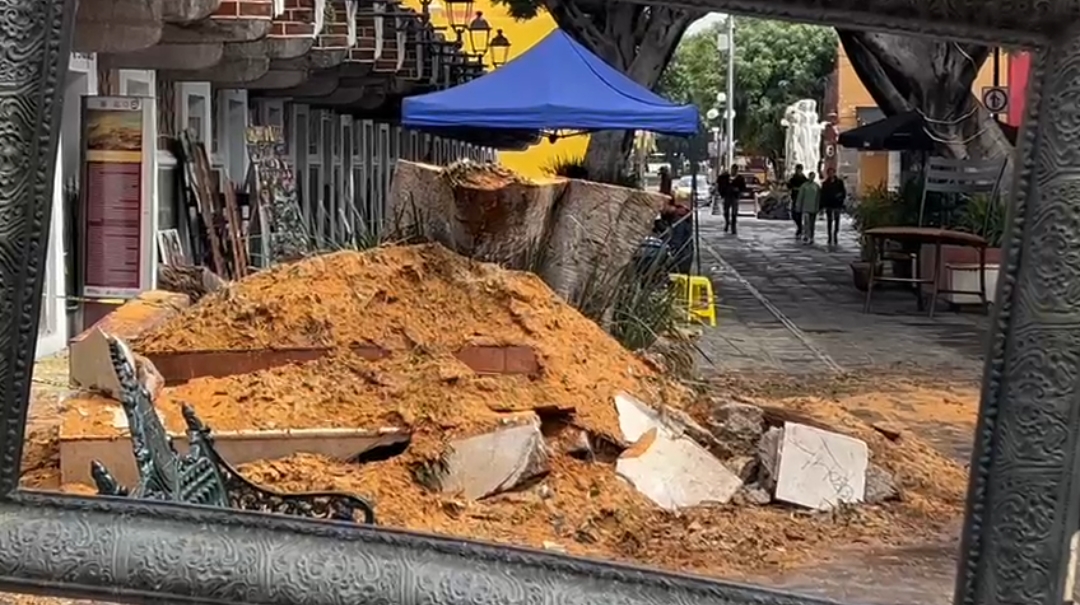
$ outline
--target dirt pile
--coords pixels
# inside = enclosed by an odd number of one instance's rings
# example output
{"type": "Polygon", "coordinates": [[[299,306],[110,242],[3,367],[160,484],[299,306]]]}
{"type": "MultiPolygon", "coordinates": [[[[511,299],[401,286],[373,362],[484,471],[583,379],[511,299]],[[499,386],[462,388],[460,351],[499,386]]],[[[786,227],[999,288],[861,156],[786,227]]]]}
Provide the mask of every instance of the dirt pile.
{"type": "Polygon", "coordinates": [[[437,245],[380,248],[366,253],[340,252],[270,269],[228,286],[141,337],[134,346],[143,353],[186,351],[304,347],[331,347],[339,353],[316,362],[221,379],[198,379],[166,392],[160,406],[168,412],[172,402],[188,401],[218,430],[261,427],[370,426],[373,421],[393,426],[430,426],[453,433],[480,428],[496,420],[498,414],[540,408],[573,409],[575,425],[619,441],[618,419],[610,401],[619,392],[630,392],[645,400],[667,402],[686,396],[684,391],[659,377],[651,367],[620,346],[598,326],[558,298],[537,276],[470,261],[437,245]],[[509,345],[530,347],[537,355],[541,370],[537,376],[478,376],[452,355],[468,345],[509,345]],[[390,352],[384,360],[369,362],[349,353],[350,345],[374,344],[390,352]]]}
{"type": "MultiPolygon", "coordinates": [[[[905,428],[887,436],[836,398],[756,398],[744,400],[762,409],[866,441],[872,462],[890,472],[899,485],[900,499],[818,513],[739,494],[727,504],[686,507],[676,513],[663,510],[615,471],[625,445],[615,396],[625,392],[653,406],[669,405],[686,411],[703,427],[709,427],[717,399],[731,400],[729,392],[695,398],[622,347],[558,297],[535,276],[470,261],[437,246],[385,247],[364,253],[342,252],[273,268],[214,293],[138,340],[136,348],[142,353],[325,346],[335,353],[315,361],[223,378],[203,378],[165,389],[157,404],[169,429],[182,429],[178,403],[187,401],[214,430],[396,426],[413,432],[406,451],[382,461],[349,462],[305,454],[243,465],[240,471],[259,484],[285,491],[345,491],[371,499],[382,524],[725,576],[797,564],[837,547],[861,543],[909,544],[941,533],[962,509],[965,478],[962,468],[905,428]],[[519,412],[537,411],[548,450],[544,472],[509,491],[470,501],[454,491],[437,492],[417,480],[417,468],[446,453],[447,442],[489,431],[519,412]],[[469,345],[523,345],[535,350],[541,370],[533,375],[478,375],[454,356],[469,345]],[[356,356],[351,345],[378,344],[388,354],[375,362],[356,356]],[[573,449],[584,428],[593,449],[573,449]]],[[[38,457],[44,461],[26,480],[44,487],[49,448],[42,445],[38,457]]],[[[112,412],[87,415],[86,422],[112,423],[112,412]]]]}

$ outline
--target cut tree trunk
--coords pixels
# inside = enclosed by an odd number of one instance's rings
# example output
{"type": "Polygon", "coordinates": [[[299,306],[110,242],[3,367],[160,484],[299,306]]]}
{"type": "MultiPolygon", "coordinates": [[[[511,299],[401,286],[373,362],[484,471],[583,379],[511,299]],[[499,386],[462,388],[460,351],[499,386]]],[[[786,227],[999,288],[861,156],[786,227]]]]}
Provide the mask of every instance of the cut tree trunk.
{"type": "MultiPolygon", "coordinates": [[[[672,57],[686,29],[692,22],[705,15],[707,11],[619,2],[588,2],[584,0],[545,0],[544,4],[558,25],[587,48],[639,84],[651,89],[655,86],[672,57]]],[[[585,165],[591,180],[612,183],[628,172],[627,165],[633,142],[633,132],[603,131],[592,134],[585,156],[585,165]]]]}
{"type": "Polygon", "coordinates": [[[927,118],[930,130],[937,140],[940,152],[956,159],[991,159],[1004,158],[1011,163],[1012,146],[993,117],[971,92],[972,84],[990,52],[987,47],[891,34],[856,32],[840,30],[840,39],[857,75],[882,110],[889,116],[917,109],[927,118]]]}

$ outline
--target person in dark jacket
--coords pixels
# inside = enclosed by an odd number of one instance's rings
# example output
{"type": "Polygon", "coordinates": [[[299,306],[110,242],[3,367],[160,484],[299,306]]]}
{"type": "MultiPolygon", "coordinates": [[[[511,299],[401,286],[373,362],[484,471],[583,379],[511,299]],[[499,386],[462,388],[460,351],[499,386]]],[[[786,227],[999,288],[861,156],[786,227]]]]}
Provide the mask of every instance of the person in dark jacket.
{"type": "Polygon", "coordinates": [[[673,193],[673,186],[671,174],[667,166],[662,166],[659,170],[659,192],[664,195],[671,196],[673,193]]]}
{"type": "Polygon", "coordinates": [[[835,168],[829,167],[827,171],[827,175],[821,187],[821,206],[826,215],[828,240],[829,245],[836,245],[838,241],[838,234],[841,214],[845,204],[847,195],[845,183],[836,174],[835,168]]]}
{"type": "Polygon", "coordinates": [[[723,204],[724,220],[724,230],[733,234],[737,234],[737,223],[739,200],[748,187],[744,178],[739,172],[738,165],[732,165],[729,171],[717,178],[717,189],[723,204]]]}
{"type": "Polygon", "coordinates": [[[795,238],[801,238],[803,231],[801,209],[798,208],[797,199],[798,192],[800,188],[808,179],[803,172],[804,168],[801,164],[795,166],[794,173],[787,183],[791,204],[791,216],[796,226],[796,231],[795,238]]]}

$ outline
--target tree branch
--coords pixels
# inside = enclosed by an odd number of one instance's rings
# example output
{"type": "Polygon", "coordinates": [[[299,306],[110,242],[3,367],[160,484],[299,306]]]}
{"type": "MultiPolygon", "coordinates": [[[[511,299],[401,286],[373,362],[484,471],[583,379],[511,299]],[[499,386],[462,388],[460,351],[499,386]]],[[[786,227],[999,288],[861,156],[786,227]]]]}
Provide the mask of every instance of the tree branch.
{"type": "Polygon", "coordinates": [[[857,75],[877,104],[889,116],[913,110],[913,102],[896,87],[876,53],[871,48],[871,42],[866,39],[866,33],[843,30],[838,30],[840,41],[857,75]]]}

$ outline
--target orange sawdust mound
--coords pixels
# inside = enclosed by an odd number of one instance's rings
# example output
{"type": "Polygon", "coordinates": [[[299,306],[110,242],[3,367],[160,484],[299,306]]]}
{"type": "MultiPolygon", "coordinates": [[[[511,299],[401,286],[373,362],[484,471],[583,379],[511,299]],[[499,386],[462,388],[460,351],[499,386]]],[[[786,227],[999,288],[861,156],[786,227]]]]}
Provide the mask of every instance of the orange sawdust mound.
{"type": "Polygon", "coordinates": [[[176,389],[168,389],[159,405],[168,415],[169,401],[189,401],[215,429],[251,428],[259,423],[296,428],[310,425],[368,427],[371,421],[411,424],[416,419],[432,419],[437,423],[485,423],[494,412],[518,411],[542,407],[572,408],[577,425],[617,440],[620,436],[613,397],[624,390],[648,401],[661,402],[679,398],[682,391],[661,379],[655,371],[556,295],[537,276],[467,259],[436,245],[382,247],[366,252],[340,252],[268,269],[209,296],[138,340],[135,348],[144,353],[209,350],[323,347],[337,348],[341,354],[317,362],[229,378],[196,380],[176,389]],[[532,347],[542,367],[539,377],[475,376],[451,356],[468,345],[512,345],[532,347]],[[347,354],[348,346],[374,343],[391,353],[383,362],[365,362],[347,354]]]}

